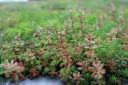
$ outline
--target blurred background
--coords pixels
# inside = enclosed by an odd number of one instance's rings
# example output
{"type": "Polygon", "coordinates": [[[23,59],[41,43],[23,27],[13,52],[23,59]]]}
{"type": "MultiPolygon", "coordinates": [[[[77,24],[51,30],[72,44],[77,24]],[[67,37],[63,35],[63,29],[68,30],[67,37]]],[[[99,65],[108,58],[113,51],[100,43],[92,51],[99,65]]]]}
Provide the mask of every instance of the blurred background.
{"type": "Polygon", "coordinates": [[[20,34],[18,33],[22,33],[23,29],[28,30],[30,29],[28,28],[37,28],[38,26],[42,27],[46,27],[53,26],[58,28],[62,28],[62,26],[64,23],[64,22],[70,13],[70,11],[74,11],[73,10],[77,11],[76,15],[79,12],[83,12],[92,14],[92,16],[90,17],[101,16],[107,14],[112,14],[112,12],[121,12],[116,14],[119,14],[119,16],[123,14],[123,15],[127,16],[128,14],[128,0],[0,0],[0,33],[3,33],[6,29],[7,31],[7,33],[11,33],[12,36],[14,32],[20,34]],[[19,28],[22,30],[15,30],[15,28],[19,28]]]}

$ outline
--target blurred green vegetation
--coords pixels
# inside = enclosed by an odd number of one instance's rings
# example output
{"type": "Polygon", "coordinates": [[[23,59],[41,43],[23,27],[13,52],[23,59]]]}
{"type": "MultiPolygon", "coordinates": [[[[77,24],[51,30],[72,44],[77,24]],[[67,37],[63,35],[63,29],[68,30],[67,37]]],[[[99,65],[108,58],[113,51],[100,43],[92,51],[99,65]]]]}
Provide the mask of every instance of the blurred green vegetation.
{"type": "MultiPolygon", "coordinates": [[[[15,37],[17,35],[22,35],[23,38],[27,40],[27,39],[31,39],[31,35],[33,31],[34,30],[39,28],[57,30],[59,31],[66,30],[65,25],[65,23],[68,23],[68,19],[72,17],[74,18],[74,26],[73,30],[77,33],[80,24],[79,23],[79,16],[84,16],[84,18],[83,19],[86,27],[83,29],[85,29],[85,33],[93,33],[97,38],[101,38],[102,40],[102,46],[97,49],[98,55],[107,57],[110,56],[115,56],[115,54],[119,54],[119,56],[123,55],[128,56],[127,53],[123,54],[124,52],[121,51],[121,41],[119,40],[114,41],[111,43],[107,43],[104,39],[108,36],[105,34],[109,32],[114,28],[126,29],[128,20],[127,14],[128,16],[127,3],[125,0],[77,0],[45,0],[41,1],[32,1],[24,3],[0,3],[0,31],[1,35],[4,35],[4,37],[1,42],[1,43],[5,41],[9,41],[15,37]],[[123,25],[119,25],[119,20],[123,17],[124,17],[126,21],[123,25]],[[96,27],[97,23],[101,23],[103,25],[100,27],[96,27]],[[115,21],[111,20],[112,16],[116,17],[115,21]],[[113,49],[109,51],[106,51],[110,49],[113,49]]],[[[70,35],[69,35],[71,40],[71,36],[74,36],[74,34],[70,35]]],[[[66,24],[66,26],[70,25],[71,24],[66,24]]],[[[46,36],[48,35],[43,35],[46,36]]]]}
{"type": "MultiPolygon", "coordinates": [[[[29,58],[25,56],[25,52],[29,49],[30,49],[34,52],[40,51],[40,48],[45,47],[43,48],[48,48],[49,40],[50,38],[53,44],[57,44],[58,40],[58,36],[55,32],[61,32],[63,33],[68,32],[65,36],[65,40],[67,41],[68,45],[67,50],[68,48],[69,54],[73,55],[74,47],[75,46],[83,45],[85,44],[85,40],[82,36],[86,37],[90,34],[94,35],[96,39],[96,43],[98,46],[95,50],[96,56],[105,64],[109,59],[118,60],[128,58],[128,47],[125,45],[128,45],[128,35],[126,35],[128,31],[128,1],[126,0],[45,0],[41,1],[33,1],[22,3],[0,3],[0,64],[5,62],[7,60],[12,61],[10,60],[15,59],[19,58],[19,59],[27,62],[28,64],[28,68],[36,64],[40,66],[40,60],[36,59],[31,61],[29,58]],[[30,42],[32,42],[35,46],[35,48],[30,48],[26,45],[30,42]],[[40,38],[35,37],[32,35],[36,32],[40,34],[40,38]],[[114,33],[116,33],[116,35],[114,35],[115,39],[111,40],[110,40],[114,33]],[[15,54],[15,50],[16,52],[21,51],[18,56],[15,54]],[[16,40],[16,37],[20,37],[21,40],[16,40]],[[123,47],[125,46],[127,47],[124,51],[123,47]],[[15,47],[18,46],[22,48],[18,49],[17,48],[19,47],[15,47]]],[[[55,48],[50,48],[43,56],[43,57],[45,61],[52,60],[49,65],[49,67],[45,67],[42,72],[47,73],[54,69],[60,62],[61,61],[57,62],[58,60],[56,54],[55,48]]],[[[109,73],[106,72],[108,80],[106,81],[110,81],[113,84],[117,85],[118,80],[120,75],[116,76],[117,72],[113,73],[109,72],[109,73]]],[[[120,80],[122,76],[127,77],[128,75],[128,69],[124,67],[126,66],[121,64],[122,62],[127,65],[126,61],[122,61],[118,64],[122,66],[123,67],[118,68],[122,74],[120,80]]],[[[65,78],[69,76],[67,76],[70,72],[65,68],[60,70],[61,75],[62,74],[65,78]]],[[[89,85],[89,81],[91,80],[90,74],[86,73],[84,78],[88,81],[87,84],[89,85]]],[[[76,69],[75,65],[70,69],[74,71],[75,73],[76,69]]],[[[78,59],[83,59],[83,54],[76,57],[78,57],[78,59]]],[[[0,73],[3,73],[3,71],[0,67],[0,73]]],[[[72,56],[75,57],[77,56],[72,56]]]]}

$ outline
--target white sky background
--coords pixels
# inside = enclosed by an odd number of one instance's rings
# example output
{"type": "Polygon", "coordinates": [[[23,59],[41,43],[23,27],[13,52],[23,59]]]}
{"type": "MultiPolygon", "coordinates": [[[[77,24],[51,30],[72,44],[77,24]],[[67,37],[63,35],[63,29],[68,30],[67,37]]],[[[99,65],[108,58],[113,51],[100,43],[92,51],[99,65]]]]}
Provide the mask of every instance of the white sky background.
{"type": "Polygon", "coordinates": [[[29,0],[0,0],[0,2],[22,2],[27,1],[29,0]]]}

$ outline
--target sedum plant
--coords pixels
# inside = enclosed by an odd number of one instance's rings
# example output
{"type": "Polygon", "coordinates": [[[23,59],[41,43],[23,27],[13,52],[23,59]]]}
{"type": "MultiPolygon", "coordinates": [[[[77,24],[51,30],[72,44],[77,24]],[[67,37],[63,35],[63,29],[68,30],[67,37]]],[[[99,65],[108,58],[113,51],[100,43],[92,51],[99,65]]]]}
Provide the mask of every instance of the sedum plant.
{"type": "Polygon", "coordinates": [[[25,66],[21,63],[16,62],[12,60],[10,63],[3,64],[1,65],[4,70],[5,77],[10,78],[14,79],[12,80],[17,80],[25,78],[23,77],[25,76],[21,73],[24,72],[25,68],[25,66]]]}
{"type": "MultiPolygon", "coordinates": [[[[123,58],[127,56],[123,56],[125,55],[123,54],[127,52],[127,33],[123,32],[122,29],[116,28],[115,27],[116,23],[117,24],[115,19],[112,21],[103,17],[103,19],[100,19],[99,19],[97,23],[97,17],[93,15],[87,15],[87,20],[85,20],[84,14],[80,14],[73,16],[73,13],[70,17],[70,23],[66,23],[65,29],[59,29],[50,27],[46,29],[45,28],[41,28],[35,29],[30,31],[30,33],[27,38],[23,38],[28,35],[23,36],[23,34],[22,33],[16,36],[11,40],[10,38],[10,41],[5,40],[6,36],[1,39],[4,43],[0,42],[3,45],[0,45],[0,60],[3,64],[1,66],[0,71],[1,75],[5,75],[5,77],[8,77],[14,80],[14,81],[22,79],[25,79],[26,77],[31,78],[35,78],[41,75],[49,75],[53,77],[58,77],[66,83],[66,85],[107,85],[109,81],[111,85],[120,85],[121,81],[123,81],[126,77],[127,79],[127,70],[128,62],[127,58],[123,58]],[[7,58],[9,62],[4,62],[7,58]],[[107,21],[104,23],[104,19],[107,21]],[[107,22],[107,25],[103,25],[106,24],[107,22]]],[[[115,18],[115,16],[111,17],[115,18]]]]}

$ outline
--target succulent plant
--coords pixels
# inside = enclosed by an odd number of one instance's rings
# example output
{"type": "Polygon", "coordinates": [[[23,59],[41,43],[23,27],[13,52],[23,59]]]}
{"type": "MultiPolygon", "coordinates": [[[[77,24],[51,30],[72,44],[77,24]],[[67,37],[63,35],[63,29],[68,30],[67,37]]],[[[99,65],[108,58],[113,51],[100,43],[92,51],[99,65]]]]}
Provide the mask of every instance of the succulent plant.
{"type": "Polygon", "coordinates": [[[13,80],[18,80],[22,77],[23,78],[24,77],[22,73],[23,71],[24,73],[25,67],[23,64],[16,62],[13,61],[13,59],[10,63],[2,64],[2,68],[3,67],[5,71],[4,70],[5,77],[15,79],[13,80]]]}

